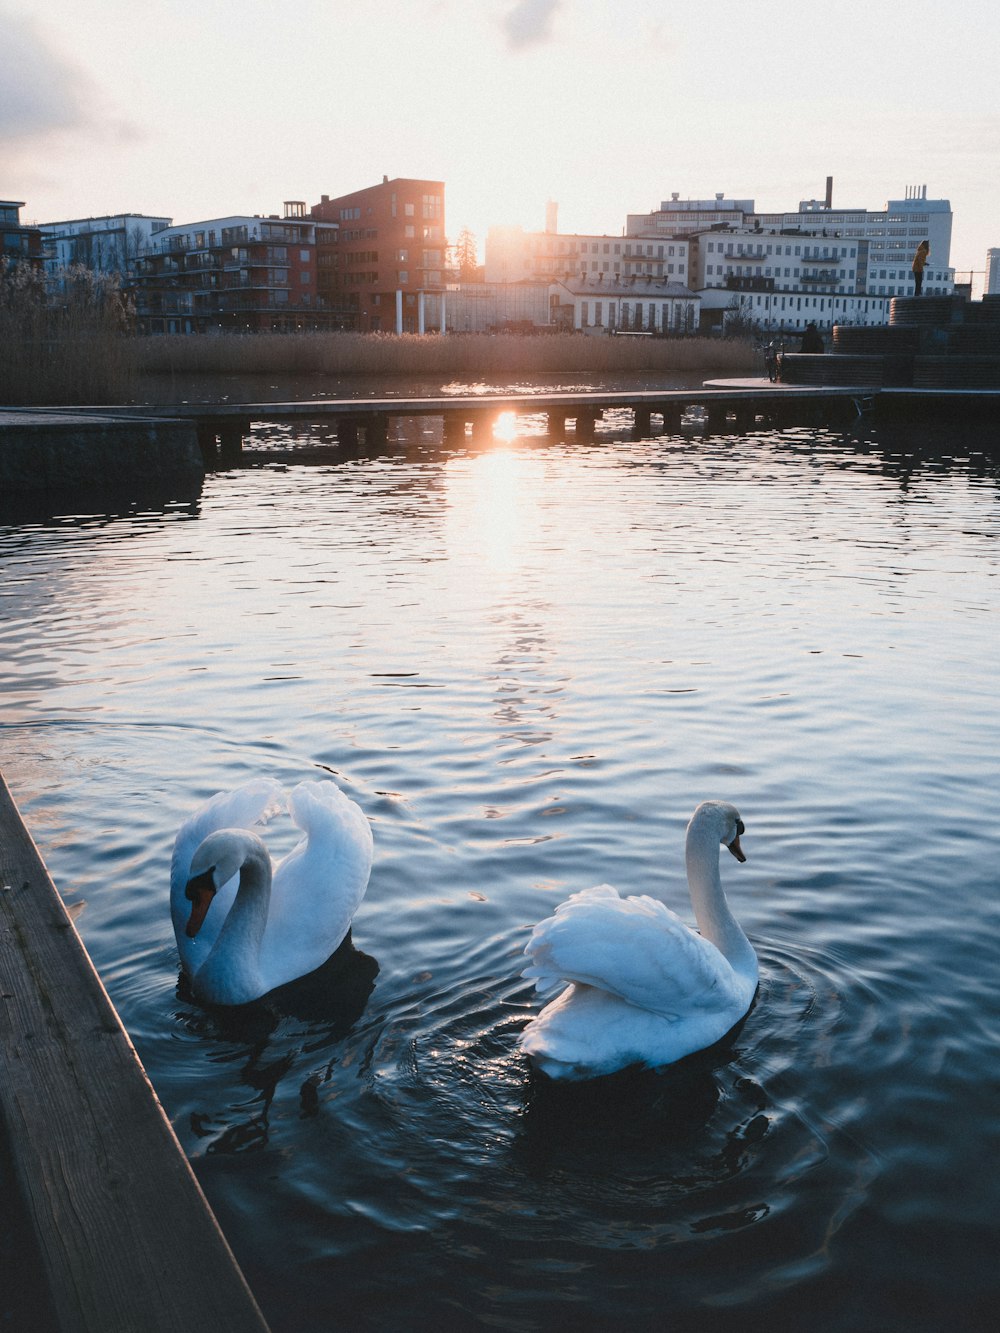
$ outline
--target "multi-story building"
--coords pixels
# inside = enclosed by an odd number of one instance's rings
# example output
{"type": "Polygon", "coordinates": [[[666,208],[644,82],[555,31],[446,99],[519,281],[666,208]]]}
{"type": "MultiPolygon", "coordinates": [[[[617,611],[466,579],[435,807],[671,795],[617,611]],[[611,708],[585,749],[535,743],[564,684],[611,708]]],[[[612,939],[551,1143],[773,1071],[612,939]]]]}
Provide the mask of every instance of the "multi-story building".
{"type": "Polygon", "coordinates": [[[100,273],[117,273],[127,280],[138,272],[139,260],[151,246],[153,236],[171,226],[172,219],[168,217],[152,217],[140,214],[119,214],[39,224],[39,231],[43,234],[47,268],[50,273],[78,264],[100,273]]]}
{"type": "Polygon", "coordinates": [[[986,295],[1000,295],[1000,248],[990,248],[987,252],[987,262],[984,288],[986,295]]]}
{"type": "Polygon", "coordinates": [[[632,239],[623,236],[563,234],[551,231],[525,232],[521,227],[493,227],[487,234],[485,257],[485,277],[487,282],[547,282],[603,276],[604,281],[627,277],[660,278],[686,285],[688,281],[688,244],[685,238],[632,239]]]}
{"type": "Polygon", "coordinates": [[[311,209],[311,218],[316,228],[318,293],[322,307],[334,313],[342,325],[363,332],[423,332],[446,327],[445,302],[445,187],[442,181],[384,177],[381,184],[336,197],[325,195],[311,209]]]}
{"type": "Polygon", "coordinates": [[[758,213],[752,200],[728,200],[720,193],[712,200],[681,200],[676,193],[651,213],[627,216],[626,232],[634,241],[689,240],[690,286],[701,294],[703,311],[716,311],[718,321],[732,308],[764,328],[800,329],[809,321],[826,328],[835,323],[885,323],[892,296],[913,294],[912,257],[920,240],[930,240],[931,262],[925,274],[924,292],[943,295],[954,291],[954,273],[950,266],[952,214],[948,200],[928,200],[925,186],[908,188],[904,200],[890,200],[882,210],[833,209],[831,177],[824,201],[802,201],[794,212],[758,213]]]}
{"type": "Polygon", "coordinates": [[[151,333],[184,333],[223,330],[242,331],[280,331],[331,326],[331,314],[321,308],[317,298],[315,224],[306,214],[304,201],[287,201],[283,215],[239,215],[166,227],[153,234],[132,285],[138,328],[151,333]]]}
{"type": "Polygon", "coordinates": [[[20,211],[25,205],[23,201],[0,201],[0,264],[9,265],[26,263],[37,269],[41,269],[43,262],[43,253],[41,233],[38,227],[21,226],[20,211]]]}

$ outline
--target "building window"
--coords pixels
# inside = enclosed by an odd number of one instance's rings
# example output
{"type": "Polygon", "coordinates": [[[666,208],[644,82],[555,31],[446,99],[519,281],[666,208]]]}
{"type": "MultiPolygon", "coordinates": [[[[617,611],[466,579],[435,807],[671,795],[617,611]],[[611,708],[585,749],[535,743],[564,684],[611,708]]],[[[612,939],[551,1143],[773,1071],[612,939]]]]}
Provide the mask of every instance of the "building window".
{"type": "Polygon", "coordinates": [[[405,284],[409,282],[408,270],[397,270],[397,281],[401,284],[405,284]]]}

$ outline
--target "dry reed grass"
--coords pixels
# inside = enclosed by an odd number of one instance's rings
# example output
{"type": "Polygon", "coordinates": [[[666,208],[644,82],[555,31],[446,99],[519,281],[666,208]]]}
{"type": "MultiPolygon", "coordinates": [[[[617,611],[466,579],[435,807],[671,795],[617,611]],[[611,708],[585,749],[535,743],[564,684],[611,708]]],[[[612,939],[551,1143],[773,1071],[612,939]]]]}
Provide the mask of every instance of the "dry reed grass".
{"type": "Polygon", "coordinates": [[[217,375],[286,374],[445,376],[464,373],[477,378],[500,378],[525,373],[596,371],[611,373],[711,371],[742,374],[754,365],[751,340],[698,337],[674,339],[590,337],[567,333],[532,336],[457,334],[442,336],[336,333],[262,334],[245,335],[159,336],[137,341],[137,365],[142,374],[217,375]]]}
{"type": "Polygon", "coordinates": [[[0,403],[7,405],[56,405],[123,402],[129,397],[137,380],[134,340],[127,336],[127,311],[116,277],[95,273],[82,266],[72,266],[49,280],[24,264],[0,267],[0,403]]]}
{"type": "Polygon", "coordinates": [[[704,372],[740,374],[753,368],[753,352],[750,340],[697,337],[672,339],[589,337],[567,332],[534,336],[456,334],[437,336],[339,333],[272,334],[139,337],[129,334],[127,309],[116,279],[77,266],[62,272],[54,284],[24,266],[0,269],[0,402],[9,405],[59,405],[128,402],[144,375],[290,375],[451,377],[508,379],[522,374],[592,372],[611,374],[704,372]]]}

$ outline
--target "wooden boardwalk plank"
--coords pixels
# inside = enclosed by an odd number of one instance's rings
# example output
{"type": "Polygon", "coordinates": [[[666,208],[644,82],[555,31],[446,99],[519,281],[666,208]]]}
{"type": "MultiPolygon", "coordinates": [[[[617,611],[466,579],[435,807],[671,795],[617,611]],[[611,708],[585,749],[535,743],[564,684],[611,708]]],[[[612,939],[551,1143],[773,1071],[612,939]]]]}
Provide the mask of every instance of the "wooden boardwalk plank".
{"type": "Polygon", "coordinates": [[[265,1323],[130,1042],[0,774],[0,1106],[18,1182],[35,1234],[59,1330],[93,1333],[267,1333],[265,1323]]]}

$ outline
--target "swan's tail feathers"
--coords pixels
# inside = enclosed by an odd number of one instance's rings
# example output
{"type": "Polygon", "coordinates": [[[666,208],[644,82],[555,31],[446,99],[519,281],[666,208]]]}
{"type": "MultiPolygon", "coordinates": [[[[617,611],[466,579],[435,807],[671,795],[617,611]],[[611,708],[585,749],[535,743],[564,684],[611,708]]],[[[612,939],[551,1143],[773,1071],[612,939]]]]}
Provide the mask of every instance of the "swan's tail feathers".
{"type": "Polygon", "coordinates": [[[265,777],[250,782],[234,790],[217,793],[196,810],[181,826],[175,838],[171,868],[171,882],[182,876],[185,884],[192,857],[197,847],[210,834],[224,828],[240,828],[251,829],[265,823],[285,808],[285,795],[283,787],[275,780],[265,777]]]}

